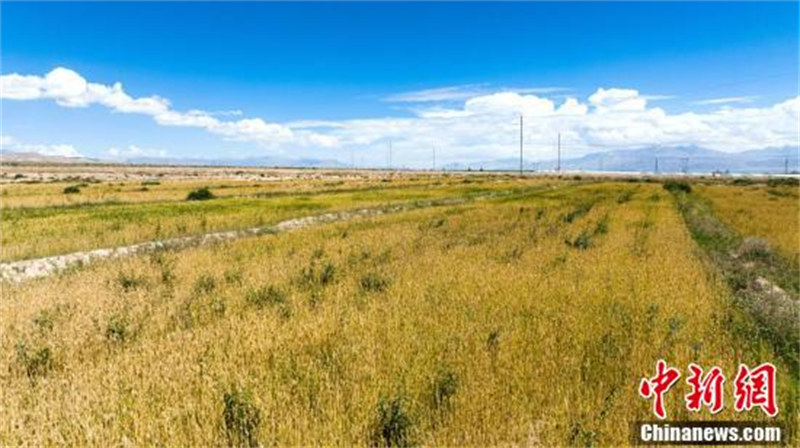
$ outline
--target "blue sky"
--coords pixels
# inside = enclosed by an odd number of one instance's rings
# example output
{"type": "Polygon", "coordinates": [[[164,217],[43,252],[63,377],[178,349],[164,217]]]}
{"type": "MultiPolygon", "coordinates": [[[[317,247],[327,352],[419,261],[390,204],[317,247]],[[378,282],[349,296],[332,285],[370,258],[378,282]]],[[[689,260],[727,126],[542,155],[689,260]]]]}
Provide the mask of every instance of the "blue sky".
{"type": "MultiPolygon", "coordinates": [[[[4,75],[2,110],[3,138],[7,149],[43,149],[65,144],[84,156],[121,157],[138,154],[229,158],[262,155],[348,159],[351,150],[366,163],[381,164],[388,139],[397,146],[400,163],[411,165],[432,145],[455,161],[505,157],[514,152],[513,117],[520,113],[532,116],[526,131],[533,155],[545,158],[553,136],[562,131],[581,152],[658,144],[697,144],[733,151],[797,142],[798,52],[798,3],[186,3],[2,3],[0,11],[0,74],[4,75]],[[217,121],[203,124],[164,119],[164,109],[131,112],[95,95],[71,103],[45,87],[45,76],[59,66],[91,84],[110,86],[119,81],[129,99],[157,97],[169,100],[169,111],[182,114],[192,110],[217,121]],[[36,84],[35,78],[8,78],[13,74],[41,79],[36,94],[12,93],[24,82],[36,84]],[[578,105],[569,113],[560,108],[569,97],[578,105]],[[323,126],[307,126],[310,120],[325,122],[323,126]]],[[[74,82],[77,78],[65,76],[58,82],[74,82]]]]}

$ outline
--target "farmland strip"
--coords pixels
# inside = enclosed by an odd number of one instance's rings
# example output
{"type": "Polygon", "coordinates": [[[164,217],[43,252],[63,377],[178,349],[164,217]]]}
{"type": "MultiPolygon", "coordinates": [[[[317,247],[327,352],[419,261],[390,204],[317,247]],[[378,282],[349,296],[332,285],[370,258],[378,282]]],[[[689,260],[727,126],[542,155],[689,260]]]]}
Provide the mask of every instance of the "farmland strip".
{"type": "Polygon", "coordinates": [[[387,207],[369,208],[323,214],[285,220],[271,226],[250,228],[241,230],[208,233],[141,243],[113,248],[105,248],[62,255],[4,263],[0,263],[0,280],[18,283],[37,278],[45,277],[72,267],[86,265],[98,259],[117,258],[164,249],[174,249],[207,244],[251,236],[279,233],[315,225],[364,217],[406,211],[420,208],[447,205],[455,205],[467,202],[468,198],[446,198],[440,200],[420,201],[387,207]]]}

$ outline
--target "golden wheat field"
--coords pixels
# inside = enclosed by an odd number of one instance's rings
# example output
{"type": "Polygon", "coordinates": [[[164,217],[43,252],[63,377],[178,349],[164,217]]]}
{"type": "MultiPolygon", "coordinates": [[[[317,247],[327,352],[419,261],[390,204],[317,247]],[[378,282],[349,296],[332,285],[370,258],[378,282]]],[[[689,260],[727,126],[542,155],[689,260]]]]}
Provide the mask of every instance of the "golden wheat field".
{"type": "MultiPolygon", "coordinates": [[[[326,212],[416,204],[406,209],[220,243],[160,251],[69,268],[54,276],[17,283],[5,282],[0,303],[0,445],[13,446],[628,446],[630,422],[652,419],[652,402],[638,395],[639,380],[652,375],[658,358],[684,371],[690,363],[719,367],[732,378],[739,364],[773,363],[777,368],[777,400],[789,445],[798,443],[798,380],[794,353],[764,336],[763,325],[738,304],[726,279],[693,238],[671,192],[657,182],[545,177],[522,179],[493,175],[470,177],[454,175],[311,182],[296,191],[297,180],[275,182],[170,180],[140,192],[141,180],[86,186],[83,198],[63,199],[66,183],[2,185],[2,260],[6,262],[213,230],[263,226],[283,219],[326,212]],[[204,184],[217,196],[207,201],[185,201],[186,194],[204,184]]],[[[796,188],[772,201],[762,187],[694,186],[741,236],[764,236],[791,257],[798,236],[796,188]]],[[[665,398],[670,420],[766,420],[758,409],[739,414],[730,405],[717,415],[687,411],[683,379],[665,398]]]]}
{"type": "Polygon", "coordinates": [[[416,200],[429,200],[453,197],[488,194],[508,188],[537,186],[538,179],[515,185],[501,179],[466,179],[446,183],[427,180],[388,178],[365,185],[361,182],[326,182],[295,188],[294,183],[277,185],[268,189],[250,184],[204,184],[217,199],[213,201],[186,201],[187,193],[199,187],[197,183],[158,185],[152,190],[140,192],[140,183],[115,188],[137,195],[126,201],[120,200],[97,202],[97,198],[109,189],[108,185],[87,185],[74,194],[64,194],[63,190],[76,184],[18,185],[4,185],[1,190],[3,220],[6,225],[0,239],[0,259],[4,261],[54,255],[74,251],[112,247],[189,234],[269,225],[284,219],[347,209],[373,207],[416,200]],[[52,198],[69,197],[73,204],[45,205],[58,201],[52,198]]]}
{"type": "Polygon", "coordinates": [[[721,219],[729,224],[743,234],[761,237],[767,240],[786,256],[794,259],[795,264],[800,264],[800,206],[800,192],[796,186],[777,186],[757,185],[735,188],[717,185],[701,187],[700,193],[709,198],[721,219]]]}

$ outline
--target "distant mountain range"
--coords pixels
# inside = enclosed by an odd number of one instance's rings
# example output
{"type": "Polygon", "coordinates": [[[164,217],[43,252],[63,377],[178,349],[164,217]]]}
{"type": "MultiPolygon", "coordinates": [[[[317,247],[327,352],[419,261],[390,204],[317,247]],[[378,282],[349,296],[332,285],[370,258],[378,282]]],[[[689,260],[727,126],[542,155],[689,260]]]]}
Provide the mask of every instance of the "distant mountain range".
{"type": "MultiPolygon", "coordinates": [[[[783,174],[787,166],[790,173],[800,173],[800,148],[786,147],[731,153],[717,151],[694,146],[680,147],[650,147],[628,150],[616,150],[591,153],[581,157],[561,160],[561,170],[568,171],[650,172],[657,170],[661,173],[710,173],[715,171],[737,173],[783,174]]],[[[2,151],[2,162],[65,163],[114,163],[168,165],[196,165],[217,166],[340,168],[349,166],[335,159],[291,158],[266,156],[240,159],[162,158],[143,157],[128,159],[123,162],[85,158],[75,158],[27,153],[2,151]]],[[[519,158],[503,158],[470,163],[450,163],[439,167],[448,171],[465,170],[518,170],[519,158]]],[[[557,165],[557,160],[550,159],[524,163],[524,170],[553,171],[557,165]]]]}
{"type": "Polygon", "coordinates": [[[189,158],[166,158],[142,157],[127,159],[125,163],[140,164],[167,165],[192,165],[215,166],[270,167],[295,167],[318,168],[332,168],[343,167],[346,165],[334,159],[294,158],[265,156],[261,157],[256,157],[236,159],[231,158],[217,159],[189,158]]]}
{"type": "Polygon", "coordinates": [[[122,161],[118,160],[107,160],[79,157],[50,156],[32,152],[23,152],[1,151],[0,158],[4,163],[64,163],[73,164],[92,163],[125,164],[193,166],[215,166],[270,167],[302,167],[329,168],[344,167],[345,165],[335,159],[325,159],[303,158],[296,159],[266,156],[262,157],[235,159],[174,158],[144,157],[130,158],[122,161]]]}
{"type": "MultiPolygon", "coordinates": [[[[591,153],[578,158],[566,159],[561,160],[561,169],[565,171],[651,172],[657,170],[661,173],[709,173],[717,171],[736,173],[766,174],[784,173],[788,163],[788,171],[796,173],[800,170],[800,148],[785,147],[732,153],[723,152],[692,146],[684,147],[651,147],[628,150],[616,150],[591,153]]],[[[482,169],[487,170],[519,170],[519,158],[506,158],[474,163],[452,163],[442,167],[448,170],[482,169]]],[[[524,170],[555,170],[558,163],[555,158],[541,161],[524,163],[524,170]]]]}
{"type": "Polygon", "coordinates": [[[5,151],[0,152],[0,161],[4,163],[18,163],[22,162],[27,163],[45,163],[68,164],[103,163],[108,163],[101,160],[82,157],[73,157],[46,155],[34,152],[19,152],[5,151]]]}

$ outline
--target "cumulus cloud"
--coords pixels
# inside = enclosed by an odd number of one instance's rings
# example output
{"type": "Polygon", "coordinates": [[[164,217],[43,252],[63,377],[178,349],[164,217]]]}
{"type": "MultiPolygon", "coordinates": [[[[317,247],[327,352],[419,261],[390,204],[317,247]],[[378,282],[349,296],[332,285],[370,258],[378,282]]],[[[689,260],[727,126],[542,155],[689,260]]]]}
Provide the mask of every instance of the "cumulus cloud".
{"type": "Polygon", "coordinates": [[[464,109],[473,114],[496,114],[511,113],[535,116],[542,116],[551,115],[554,111],[554,104],[551,100],[538,97],[534,95],[523,95],[513,92],[501,92],[472,98],[466,101],[464,109]]]}
{"type": "Polygon", "coordinates": [[[416,109],[414,117],[343,120],[328,128],[326,132],[337,136],[340,144],[348,147],[362,145],[378,151],[377,161],[387,140],[392,139],[396,154],[408,154],[411,160],[426,160],[431,147],[435,145],[446,158],[462,161],[512,156],[517,151],[519,114],[525,115],[525,140],[528,157],[545,159],[554,157],[554,144],[558,133],[571,155],[580,155],[588,152],[649,146],[673,146],[694,145],[730,152],[778,146],[798,145],[798,128],[800,97],[789,99],[773,106],[760,108],[724,108],[704,113],[690,112],[671,114],[660,108],[648,106],[648,97],[633,89],[600,88],[583,101],[572,96],[559,103],[548,98],[511,92],[499,92],[466,99],[461,107],[444,107],[437,105],[416,109]]]}
{"type": "Polygon", "coordinates": [[[144,157],[163,158],[167,157],[167,152],[162,149],[145,148],[134,145],[129,145],[128,147],[122,148],[113,147],[109,148],[107,152],[110,157],[116,159],[125,159],[137,157],[144,157]]]}
{"type": "Polygon", "coordinates": [[[4,151],[31,153],[35,153],[50,156],[73,157],[84,157],[73,145],[65,144],[36,144],[24,143],[8,135],[0,135],[0,148],[4,151]]]}
{"type": "Polygon", "coordinates": [[[643,111],[646,107],[647,103],[647,99],[639,94],[638,90],[628,89],[612,88],[608,89],[600,88],[588,98],[589,102],[600,112],[631,111],[643,111]]]}
{"type": "Polygon", "coordinates": [[[50,99],[62,106],[80,108],[95,105],[101,105],[118,113],[146,115],[152,117],[156,123],[165,126],[197,127],[232,140],[253,142],[274,145],[291,138],[292,132],[290,128],[274,123],[268,123],[260,118],[250,118],[231,121],[222,120],[217,116],[233,116],[240,115],[240,111],[207,112],[202,110],[178,111],[172,108],[168,100],[157,95],[134,98],[124,91],[122,84],[118,82],[111,85],[89,82],[75,71],[59,66],[43,76],[12,74],[0,76],[0,98],[12,100],[27,100],[50,99]]]}
{"type": "Polygon", "coordinates": [[[603,87],[584,97],[573,95],[560,100],[548,97],[546,92],[504,90],[487,93],[482,85],[404,93],[393,101],[416,103],[411,116],[320,120],[309,119],[285,123],[270,122],[258,117],[239,117],[237,111],[230,113],[211,112],[195,109],[181,111],[174,109],[168,100],[159,96],[134,97],[125,92],[121,84],[106,85],[89,82],[73,71],[59,67],[42,77],[16,74],[0,76],[0,98],[11,100],[50,99],[65,107],[104,106],[115,112],[150,116],[158,125],[197,128],[231,141],[255,142],[266,148],[304,156],[315,150],[332,152],[339,157],[352,150],[368,158],[367,163],[383,163],[386,144],[391,140],[395,151],[393,158],[401,164],[428,164],[430,147],[435,146],[441,160],[463,161],[512,156],[517,152],[519,114],[525,115],[525,149],[531,159],[552,157],[557,134],[572,156],[599,150],[655,146],[695,145],[730,152],[770,147],[798,145],[798,123],[800,119],[800,97],[791,98],[774,105],[762,107],[731,107],[743,101],[706,102],[721,107],[711,110],[671,113],[651,105],[651,100],[664,99],[664,95],[649,95],[630,88],[603,87]]]}
{"type": "Polygon", "coordinates": [[[45,155],[52,156],[75,157],[83,157],[74,146],[67,144],[55,144],[51,145],[37,144],[28,144],[21,147],[22,152],[32,152],[45,155]]]}
{"type": "Polygon", "coordinates": [[[560,115],[585,115],[588,111],[588,106],[580,103],[577,99],[573,98],[567,98],[565,102],[557,109],[556,113],[560,115]]]}

